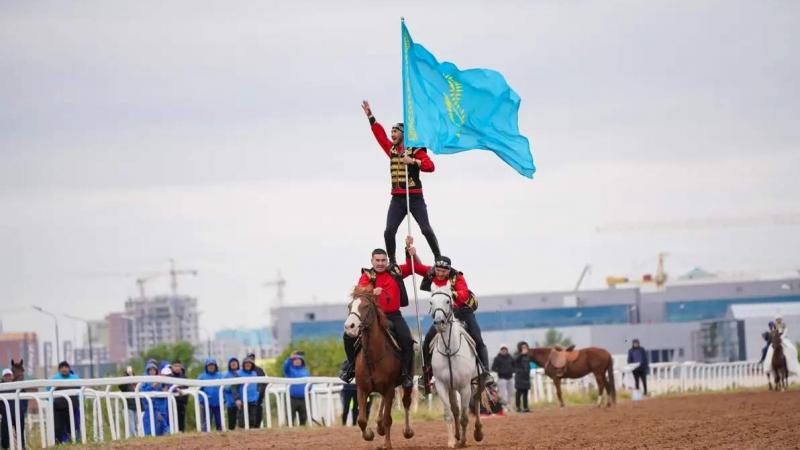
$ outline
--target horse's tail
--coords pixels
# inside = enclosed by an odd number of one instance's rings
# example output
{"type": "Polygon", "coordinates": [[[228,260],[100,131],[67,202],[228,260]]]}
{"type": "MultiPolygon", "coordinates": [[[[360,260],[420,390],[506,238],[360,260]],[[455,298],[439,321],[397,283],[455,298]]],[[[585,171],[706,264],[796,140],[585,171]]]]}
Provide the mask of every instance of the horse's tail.
{"type": "Polygon", "coordinates": [[[608,393],[609,393],[614,404],[616,404],[616,390],[614,372],[613,362],[613,358],[611,358],[607,369],[607,377],[608,381],[607,386],[608,393]]]}

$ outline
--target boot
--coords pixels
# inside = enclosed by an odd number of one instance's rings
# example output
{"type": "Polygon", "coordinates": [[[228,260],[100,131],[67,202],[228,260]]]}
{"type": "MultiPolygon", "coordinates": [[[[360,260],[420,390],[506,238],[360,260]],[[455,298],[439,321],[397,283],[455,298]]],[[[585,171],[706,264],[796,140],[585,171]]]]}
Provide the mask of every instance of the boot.
{"type": "Polygon", "coordinates": [[[420,377],[420,387],[423,391],[426,396],[431,394],[432,388],[431,384],[432,376],[432,368],[429,366],[423,366],[422,370],[423,372],[422,377],[420,377]]]}
{"type": "Polygon", "coordinates": [[[351,383],[355,375],[355,366],[354,362],[355,356],[355,339],[344,334],[343,340],[345,353],[347,358],[342,364],[338,377],[346,383],[351,383]]]}

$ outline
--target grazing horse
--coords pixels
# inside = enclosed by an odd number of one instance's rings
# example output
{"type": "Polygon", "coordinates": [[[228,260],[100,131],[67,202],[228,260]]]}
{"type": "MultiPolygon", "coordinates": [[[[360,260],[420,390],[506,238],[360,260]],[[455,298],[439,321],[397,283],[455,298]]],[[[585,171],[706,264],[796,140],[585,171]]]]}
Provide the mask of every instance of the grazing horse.
{"type": "MultiPolygon", "coordinates": [[[[361,430],[363,439],[369,441],[374,440],[374,433],[368,426],[367,399],[372,392],[382,395],[376,424],[378,433],[385,436],[385,449],[392,448],[390,435],[392,420],[391,412],[396,388],[399,384],[401,371],[401,360],[398,354],[399,349],[390,335],[388,329],[390,323],[376,303],[376,298],[371,289],[356,288],[352,294],[352,300],[348,306],[348,316],[344,324],[345,333],[352,337],[359,337],[361,348],[355,359],[356,372],[357,398],[359,408],[357,422],[361,430]]],[[[405,425],[403,435],[407,440],[414,436],[410,421],[409,409],[412,399],[411,387],[403,391],[403,403],[405,414],[405,425]]]]}
{"type": "Polygon", "coordinates": [[[613,359],[607,350],[596,347],[589,347],[575,351],[573,346],[564,349],[559,346],[554,347],[534,348],[529,349],[529,357],[538,365],[544,368],[545,373],[553,380],[561,407],[564,407],[561,389],[561,378],[581,378],[590,373],[594,374],[598,388],[598,406],[602,405],[604,392],[608,408],[616,401],[616,395],[613,365],[613,359]]]}
{"type": "Polygon", "coordinates": [[[784,351],[781,334],[776,330],[770,331],[770,337],[772,349],[772,353],[769,368],[766,374],[769,382],[769,389],[773,390],[772,380],[770,376],[772,374],[774,376],[775,384],[774,391],[785,390],[788,386],[788,369],[787,360],[784,351]]]}
{"type": "Polygon", "coordinates": [[[449,288],[432,290],[430,301],[432,318],[437,334],[431,344],[432,356],[432,370],[437,394],[443,405],[448,434],[448,447],[466,447],[466,438],[469,419],[469,404],[472,397],[476,409],[475,418],[474,440],[479,441],[483,439],[482,427],[479,411],[484,386],[479,371],[478,358],[474,343],[460,321],[456,320],[453,315],[451,292],[449,288]],[[473,382],[476,386],[473,390],[473,382]]]}

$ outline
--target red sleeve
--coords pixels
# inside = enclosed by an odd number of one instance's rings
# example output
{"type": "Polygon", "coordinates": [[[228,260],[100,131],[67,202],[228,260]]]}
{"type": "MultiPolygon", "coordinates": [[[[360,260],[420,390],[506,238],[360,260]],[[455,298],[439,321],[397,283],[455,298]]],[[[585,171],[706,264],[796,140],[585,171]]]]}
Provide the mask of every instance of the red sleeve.
{"type": "Polygon", "coordinates": [[[390,150],[392,146],[392,142],[387,136],[385,130],[380,123],[376,122],[371,125],[372,131],[377,141],[386,154],[390,157],[390,150]]]}
{"type": "Polygon", "coordinates": [[[456,299],[459,304],[465,304],[469,296],[469,292],[468,287],[463,275],[458,275],[455,282],[453,289],[456,293],[456,299]]]}
{"type": "Polygon", "coordinates": [[[369,277],[366,273],[362,273],[361,277],[360,277],[357,285],[360,287],[366,287],[370,286],[370,281],[369,277]]]}
{"type": "Polygon", "coordinates": [[[426,149],[419,149],[414,153],[414,158],[420,161],[420,170],[423,172],[434,172],[435,166],[432,160],[428,155],[426,149]]]}
{"type": "MultiPolygon", "coordinates": [[[[428,271],[430,268],[429,266],[425,266],[418,257],[414,257],[414,270],[417,275],[423,276],[427,275],[428,271]]],[[[399,266],[403,279],[411,275],[411,260],[407,257],[405,264],[399,266]]]]}

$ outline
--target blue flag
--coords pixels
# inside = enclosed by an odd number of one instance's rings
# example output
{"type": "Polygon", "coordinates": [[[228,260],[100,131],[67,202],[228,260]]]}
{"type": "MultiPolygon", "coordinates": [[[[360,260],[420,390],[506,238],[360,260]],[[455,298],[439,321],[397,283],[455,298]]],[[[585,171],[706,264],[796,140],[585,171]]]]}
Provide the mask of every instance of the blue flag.
{"type": "Polygon", "coordinates": [[[520,134],[518,127],[518,113],[520,98],[499,72],[485,69],[459,70],[454,64],[447,62],[439,63],[434,56],[421,45],[414,43],[403,21],[402,26],[402,47],[404,120],[405,126],[404,141],[405,147],[425,147],[438,154],[451,154],[473,149],[490,150],[524,176],[532,178],[535,170],[528,139],[520,134]]]}

